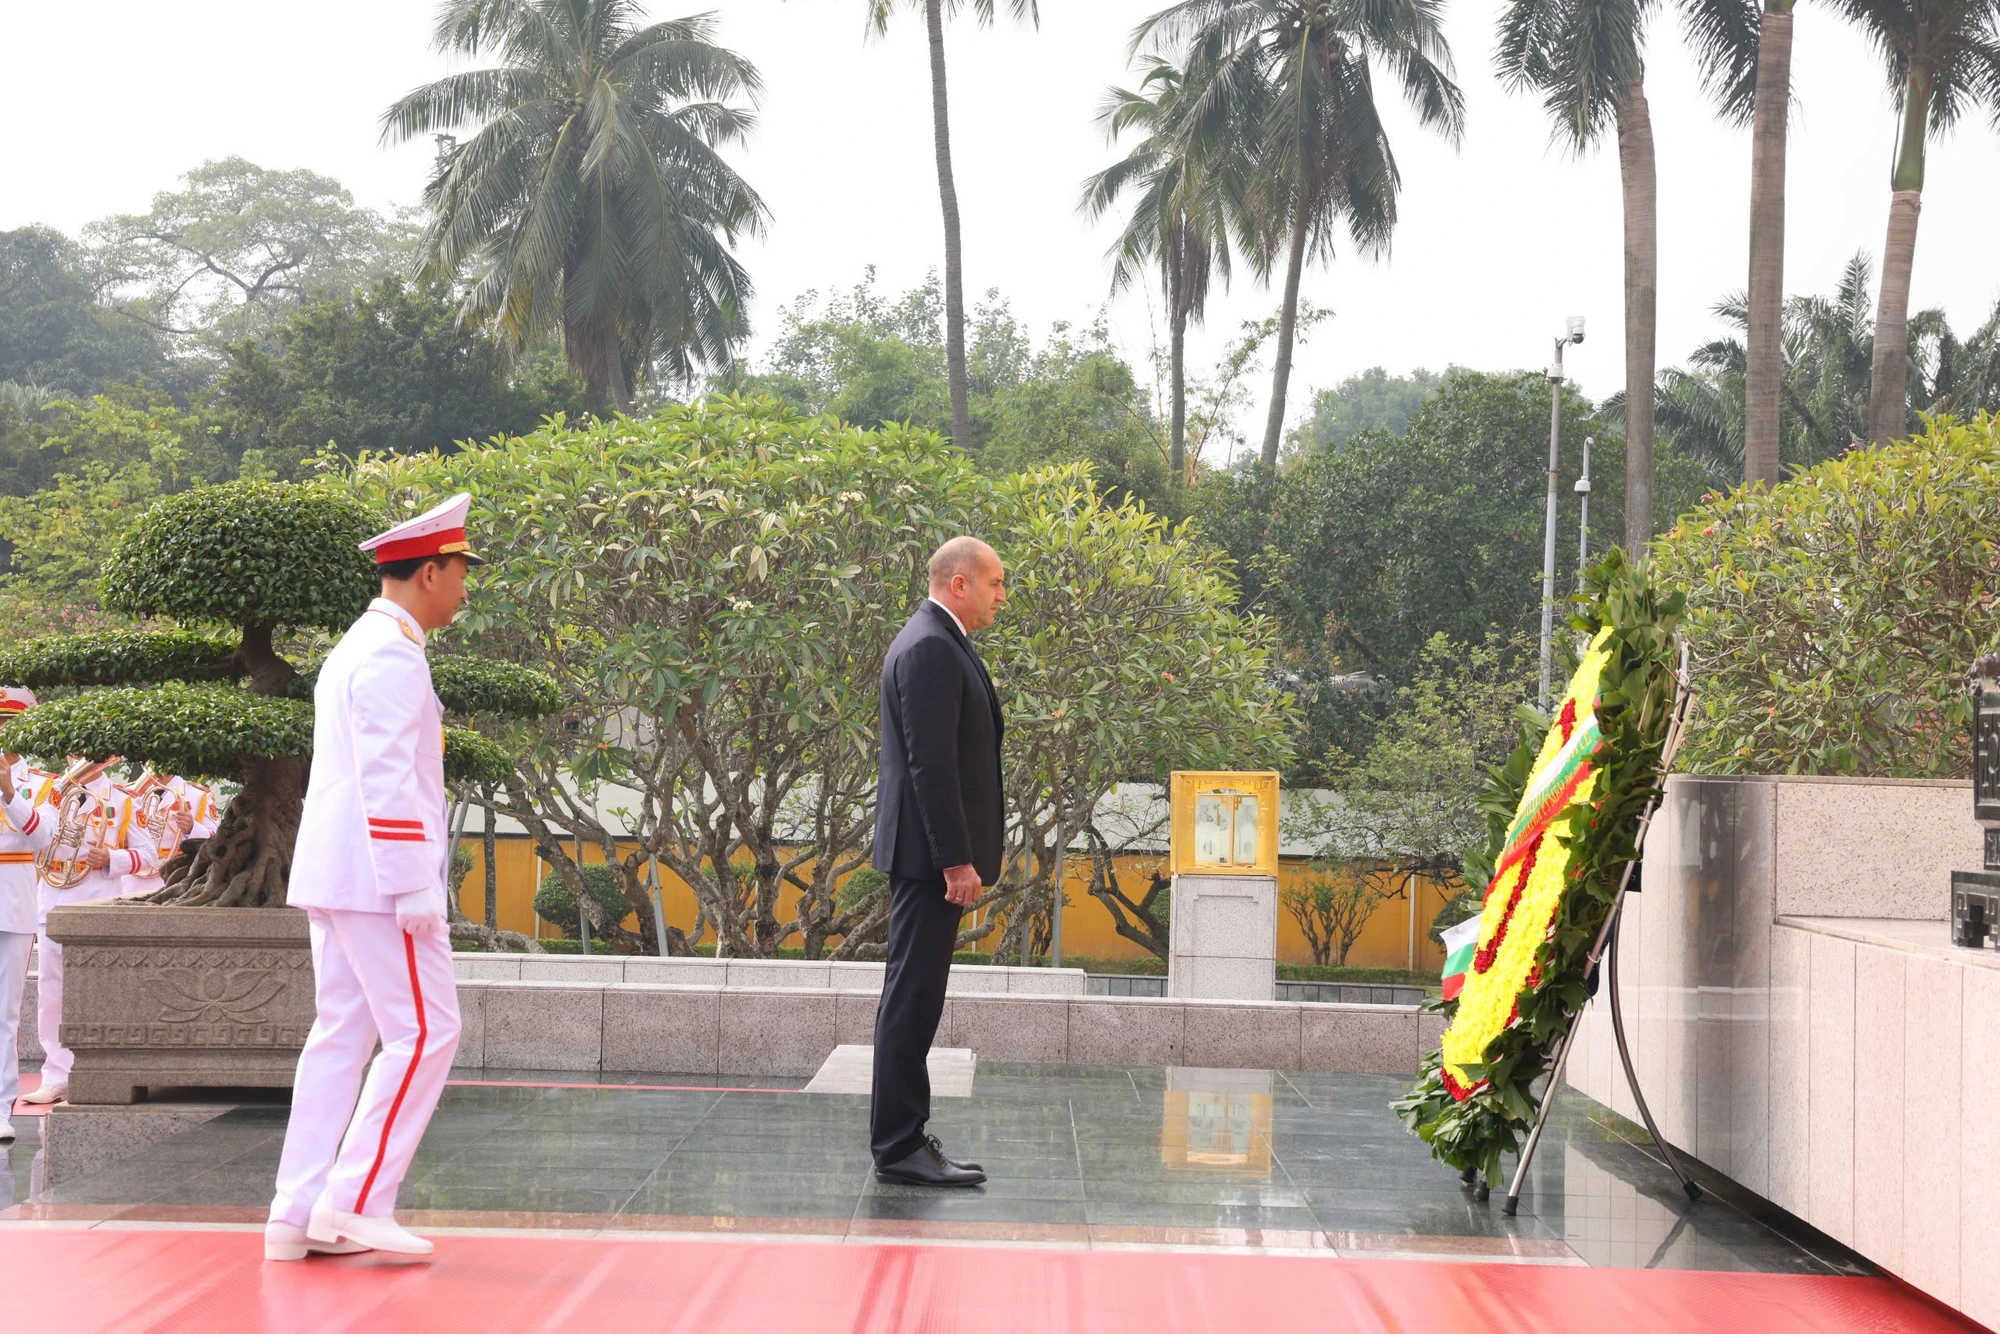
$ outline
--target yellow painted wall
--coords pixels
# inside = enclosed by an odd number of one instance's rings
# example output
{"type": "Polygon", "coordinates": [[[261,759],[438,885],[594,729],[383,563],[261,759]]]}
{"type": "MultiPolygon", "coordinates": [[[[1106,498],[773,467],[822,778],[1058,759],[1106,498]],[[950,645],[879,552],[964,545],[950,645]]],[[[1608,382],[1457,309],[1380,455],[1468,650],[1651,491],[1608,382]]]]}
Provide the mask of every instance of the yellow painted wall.
{"type": "MultiPolygon", "coordinates": [[[[1063,954],[1115,960],[1145,956],[1146,950],[1116,933],[1111,912],[1088,892],[1088,862],[1068,868],[1063,925],[1063,954]]],[[[496,839],[498,927],[540,937],[560,934],[540,922],[532,907],[535,888],[547,868],[534,853],[532,841],[520,835],[496,839]]],[[[1348,965],[1370,967],[1409,967],[1412,931],[1409,899],[1387,899],[1370,919],[1348,957],[1348,965]]],[[[1415,968],[1435,971],[1442,966],[1442,951],[1426,935],[1431,920],[1456,887],[1421,881],[1417,887],[1415,921],[1415,968]]],[[[462,911],[476,920],[484,920],[485,884],[482,841],[474,834],[459,844],[472,855],[473,868],[461,885],[462,911]]],[[[668,923],[688,930],[697,916],[693,893],[680,878],[662,866],[663,905],[668,923]]],[[[1281,910],[1278,949],[1281,963],[1312,963],[1311,950],[1296,922],[1281,910]]],[[[1120,858],[1118,871],[1126,893],[1136,898],[1164,858],[1134,855],[1120,858]]],[[[1304,862],[1286,861],[1280,865],[1280,889],[1293,887],[1309,874],[1304,862]]],[[[784,921],[795,913],[797,891],[788,887],[780,895],[779,919],[784,921]]],[[[601,850],[586,845],[585,862],[602,862],[601,850]]],[[[637,919],[627,916],[625,929],[638,931],[637,919]]]]}

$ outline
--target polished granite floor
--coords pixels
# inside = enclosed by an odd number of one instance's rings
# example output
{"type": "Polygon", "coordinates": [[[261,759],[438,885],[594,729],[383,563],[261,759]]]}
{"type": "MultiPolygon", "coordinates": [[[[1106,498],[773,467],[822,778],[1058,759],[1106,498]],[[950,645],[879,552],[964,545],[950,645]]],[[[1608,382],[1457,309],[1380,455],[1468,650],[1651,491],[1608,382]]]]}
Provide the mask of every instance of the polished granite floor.
{"type": "MultiPolygon", "coordinates": [[[[580,1086],[579,1076],[515,1071],[449,1087],[397,1203],[402,1217],[420,1226],[775,1235],[1089,1246],[1199,1246],[1484,1258],[1517,1262],[1827,1274],[1869,1273],[1852,1253],[1752,1199],[1711,1196],[1690,1207],[1637,1129],[1580,1095],[1565,1090],[1516,1219],[1474,1196],[1405,1132],[1386,1106],[1406,1081],[1382,1076],[979,1063],[971,1098],[937,1100],[933,1127],[954,1155],[983,1162],[991,1179],[981,1190],[942,1192],[878,1184],[869,1169],[865,1097],[800,1092],[805,1080],[710,1080],[646,1074],[580,1086]]],[[[41,1121],[21,1118],[0,1179],[0,1225],[41,1221],[252,1223],[263,1218],[286,1118],[283,1105],[242,1106],[133,1156],[43,1190],[37,1159],[41,1121]]]]}

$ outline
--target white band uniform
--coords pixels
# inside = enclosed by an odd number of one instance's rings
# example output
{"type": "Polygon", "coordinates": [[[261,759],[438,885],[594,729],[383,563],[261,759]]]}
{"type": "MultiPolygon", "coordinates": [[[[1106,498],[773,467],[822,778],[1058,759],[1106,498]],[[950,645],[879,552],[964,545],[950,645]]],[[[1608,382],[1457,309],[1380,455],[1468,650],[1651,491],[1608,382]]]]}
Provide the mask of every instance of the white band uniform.
{"type": "MultiPolygon", "coordinates": [[[[88,798],[84,807],[86,830],[81,848],[74,850],[77,860],[96,847],[108,853],[109,865],[86,873],[76,884],[58,890],[43,880],[39,885],[41,939],[38,962],[38,1030],[45,1052],[41,1083],[44,1089],[66,1088],[75,1057],[60,1041],[63,982],[62,947],[46,935],[47,913],[54,907],[114,897],[126,892],[123,883],[127,876],[158,876],[159,862],[156,847],[138,814],[137,802],[102,773],[87,784],[88,798]]],[[[58,818],[53,806],[58,780],[47,776],[35,795],[43,825],[58,818]]],[[[71,852],[65,845],[58,853],[71,852]]]]}
{"type": "Polygon", "coordinates": [[[47,845],[55,829],[55,812],[33,802],[42,777],[20,760],[12,766],[15,799],[0,806],[0,1123],[5,1120],[19,1094],[19,1028],[29,954],[40,916],[34,854],[47,845]]]}
{"type": "Polygon", "coordinates": [[[309,912],[318,1015],[301,1054],[270,1219],[303,1228],[323,1196],[332,1210],[386,1218],[446,1080],[457,1045],[460,1022],[448,935],[414,936],[398,927],[397,900],[419,894],[444,912],[447,847],[441,704],[433,693],[421,626],[394,602],[377,598],[347,632],[321,668],[315,691],[315,737],[309,782],[288,888],[288,902],[309,912]],[[368,1061],[379,1036],[382,1052],[368,1061]]]}

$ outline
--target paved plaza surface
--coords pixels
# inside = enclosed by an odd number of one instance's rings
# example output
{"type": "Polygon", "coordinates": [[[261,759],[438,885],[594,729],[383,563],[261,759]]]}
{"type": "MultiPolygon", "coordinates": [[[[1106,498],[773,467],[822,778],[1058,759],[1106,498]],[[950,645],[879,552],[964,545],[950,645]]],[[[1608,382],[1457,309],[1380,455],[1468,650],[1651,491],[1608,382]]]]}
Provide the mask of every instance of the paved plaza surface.
{"type": "MultiPolygon", "coordinates": [[[[373,1255],[265,1265],[259,1239],[287,1114],[281,1102],[239,1106],[138,1153],[44,1189],[39,1151],[44,1117],[23,1116],[0,1183],[0,1274],[13,1314],[75,1330],[558,1330],[586,1327],[712,1331],[1215,1331],[1254,1328],[1410,1333],[1474,1328],[1513,1331],[1966,1331],[1975,1329],[1787,1216],[1736,1195],[1689,1206],[1633,1126],[1566,1090],[1518,1217],[1508,1220],[1429,1158],[1387,1108],[1408,1082],[1401,1077],[977,1063],[969,1088],[936,1099],[934,1124],[952,1153],[982,1162],[992,1178],[983,1189],[940,1191],[877,1184],[867,1155],[865,1095],[806,1091],[807,1079],[714,1079],[640,1074],[611,1080],[546,1072],[485,1072],[449,1087],[398,1201],[399,1218],[438,1239],[430,1263],[373,1255]]],[[[851,1070],[827,1069],[821,1087],[851,1083],[851,1070]]]]}
{"type": "MultiPolygon", "coordinates": [[[[953,1155],[982,1162],[991,1179],[982,1189],[943,1191],[876,1183],[866,1148],[866,1096],[804,1092],[806,1080],[635,1075],[622,1087],[557,1073],[486,1073],[448,1088],[398,1200],[399,1215],[415,1228],[534,1229],[588,1234],[645,1232],[1101,1247],[1169,1246],[1821,1275],[1869,1273],[1854,1255],[1790,1220],[1715,1196],[1686,1208],[1671,1176],[1630,1124],[1566,1090],[1517,1218],[1502,1217],[1497,1199],[1480,1203],[1387,1109],[1408,1080],[1387,1076],[978,1063],[969,1097],[938,1097],[933,1126],[953,1155]]],[[[283,1104],[240,1107],[139,1153],[44,1190],[36,1170],[41,1119],[16,1117],[22,1138],[6,1154],[12,1196],[0,1224],[257,1224],[264,1218],[287,1113],[283,1104]]]]}

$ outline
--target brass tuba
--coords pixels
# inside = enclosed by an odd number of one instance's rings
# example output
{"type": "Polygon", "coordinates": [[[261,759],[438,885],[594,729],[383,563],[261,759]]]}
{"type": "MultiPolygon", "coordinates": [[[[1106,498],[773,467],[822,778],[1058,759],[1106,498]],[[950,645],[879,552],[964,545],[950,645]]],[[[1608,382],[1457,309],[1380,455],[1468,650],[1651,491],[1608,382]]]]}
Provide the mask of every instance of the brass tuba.
{"type": "Polygon", "coordinates": [[[103,832],[100,817],[107,810],[100,801],[96,810],[87,810],[91,797],[88,788],[118,757],[112,757],[101,761],[76,760],[62,776],[51,796],[59,814],[57,832],[49,844],[36,855],[35,865],[43,880],[53,889],[64,890],[81,883],[90,871],[84,857],[103,832]],[[57,857],[58,850],[71,848],[71,855],[66,859],[57,857]]]}

